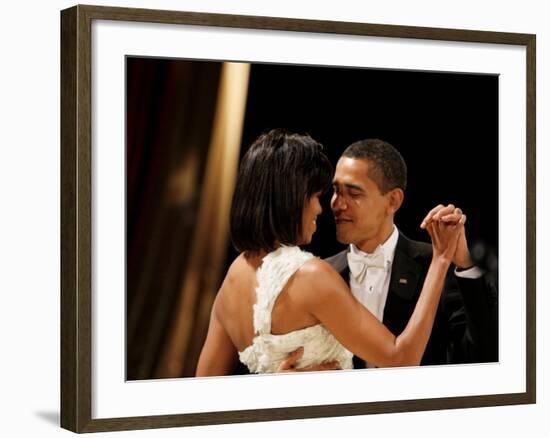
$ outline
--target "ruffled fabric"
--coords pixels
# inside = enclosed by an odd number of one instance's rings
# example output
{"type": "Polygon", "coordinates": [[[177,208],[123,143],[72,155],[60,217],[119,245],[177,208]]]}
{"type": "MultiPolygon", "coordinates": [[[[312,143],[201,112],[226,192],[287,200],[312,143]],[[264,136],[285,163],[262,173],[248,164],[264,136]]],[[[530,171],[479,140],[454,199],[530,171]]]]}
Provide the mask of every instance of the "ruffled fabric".
{"type": "Polygon", "coordinates": [[[307,261],[315,256],[298,248],[283,246],[264,257],[262,265],[257,272],[258,286],[256,290],[257,301],[253,308],[254,329],[257,334],[253,340],[252,344],[239,353],[239,359],[254,373],[271,373],[276,371],[283,360],[293,351],[300,347],[304,347],[304,353],[302,357],[295,365],[299,368],[303,368],[318,365],[322,363],[337,360],[343,369],[349,369],[353,367],[352,360],[353,354],[345,349],[323,325],[319,324],[281,335],[271,335],[271,316],[274,304],[278,296],[292,275],[307,261]]]}

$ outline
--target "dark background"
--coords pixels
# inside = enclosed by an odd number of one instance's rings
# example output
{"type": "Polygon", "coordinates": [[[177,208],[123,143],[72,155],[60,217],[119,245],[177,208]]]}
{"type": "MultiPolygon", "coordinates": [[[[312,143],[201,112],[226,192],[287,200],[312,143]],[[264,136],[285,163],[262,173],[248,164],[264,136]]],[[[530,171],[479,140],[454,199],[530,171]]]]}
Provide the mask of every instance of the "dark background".
{"type": "MultiPolygon", "coordinates": [[[[253,64],[251,70],[250,84],[241,151],[241,157],[260,133],[276,126],[307,133],[323,144],[334,166],[346,146],[358,140],[368,138],[379,138],[392,144],[401,152],[408,167],[408,184],[403,205],[396,215],[396,225],[411,239],[430,241],[427,233],[419,228],[422,218],[439,203],[452,203],[462,208],[467,216],[467,236],[470,243],[483,242],[496,251],[498,243],[498,77],[492,75],[464,74],[262,64],[253,64]]],[[[329,205],[331,192],[323,196],[323,213],[318,219],[318,229],[308,250],[322,257],[330,256],[343,248],[335,239],[335,228],[329,205]]],[[[237,254],[229,248],[228,258],[232,259],[237,254]]]]}

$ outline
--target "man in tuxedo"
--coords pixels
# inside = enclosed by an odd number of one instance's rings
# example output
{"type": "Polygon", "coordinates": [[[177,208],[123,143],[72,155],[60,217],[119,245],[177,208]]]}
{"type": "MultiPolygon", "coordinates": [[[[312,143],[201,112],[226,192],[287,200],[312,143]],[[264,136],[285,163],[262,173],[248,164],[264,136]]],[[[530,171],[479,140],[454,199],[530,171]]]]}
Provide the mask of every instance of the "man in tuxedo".
{"type": "MultiPolygon", "coordinates": [[[[430,244],[411,240],[404,236],[394,224],[394,215],[402,204],[407,181],[407,167],[401,155],[391,144],[380,140],[370,139],[356,142],[345,150],[337,164],[333,181],[334,193],[331,200],[331,207],[336,223],[337,241],[350,245],[347,249],[327,259],[349,285],[354,296],[364,305],[397,336],[404,330],[415,307],[433,254],[430,244]]],[[[436,364],[493,362],[498,360],[497,290],[491,285],[482,271],[471,262],[465,232],[460,236],[453,262],[454,266],[449,271],[435,319],[431,336],[422,359],[421,365],[436,364]]],[[[457,221],[464,213],[453,205],[439,205],[430,211],[421,224],[422,229],[431,221],[457,221]]],[[[290,369],[302,353],[297,350],[281,365],[281,371],[290,369]]],[[[370,366],[355,356],[354,361],[355,369],[370,366]]]]}

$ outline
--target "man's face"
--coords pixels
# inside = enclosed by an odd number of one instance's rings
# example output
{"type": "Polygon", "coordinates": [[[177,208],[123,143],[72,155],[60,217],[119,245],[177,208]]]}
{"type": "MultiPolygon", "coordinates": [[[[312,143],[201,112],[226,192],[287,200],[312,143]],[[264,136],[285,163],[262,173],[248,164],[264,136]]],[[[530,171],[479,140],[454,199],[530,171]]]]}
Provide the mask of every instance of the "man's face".
{"type": "Polygon", "coordinates": [[[390,206],[389,194],[383,195],[375,181],[369,177],[369,167],[371,163],[366,159],[358,159],[346,157],[341,157],[337,164],[333,181],[334,193],[331,200],[331,208],[335,217],[337,238],[339,242],[348,244],[353,243],[362,250],[370,252],[379,244],[384,242],[393,228],[393,211],[390,206]]]}

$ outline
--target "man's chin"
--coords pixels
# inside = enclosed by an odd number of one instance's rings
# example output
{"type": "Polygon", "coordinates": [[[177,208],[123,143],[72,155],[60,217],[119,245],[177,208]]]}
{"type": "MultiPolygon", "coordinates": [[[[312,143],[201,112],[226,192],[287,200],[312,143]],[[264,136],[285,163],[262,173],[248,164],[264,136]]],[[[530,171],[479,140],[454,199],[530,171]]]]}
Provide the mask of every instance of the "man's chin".
{"type": "Polygon", "coordinates": [[[337,229],[336,236],[336,238],[339,243],[344,244],[348,244],[351,242],[350,238],[346,233],[340,232],[339,233],[337,229]]]}

